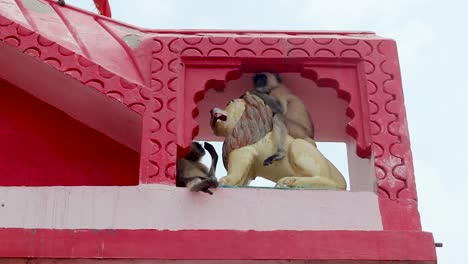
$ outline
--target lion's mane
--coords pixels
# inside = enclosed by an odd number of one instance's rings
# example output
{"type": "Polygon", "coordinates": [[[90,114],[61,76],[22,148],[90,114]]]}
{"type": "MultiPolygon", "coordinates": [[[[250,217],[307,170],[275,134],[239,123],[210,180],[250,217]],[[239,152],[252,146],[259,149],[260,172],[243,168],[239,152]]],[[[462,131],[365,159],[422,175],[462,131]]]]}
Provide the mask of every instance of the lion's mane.
{"type": "Polygon", "coordinates": [[[269,132],[272,130],[272,112],[270,108],[264,104],[260,98],[247,92],[242,98],[245,102],[245,109],[242,115],[230,134],[225,138],[223,146],[223,159],[224,167],[228,170],[228,162],[227,162],[230,152],[236,149],[246,146],[254,144],[262,138],[269,132]]]}

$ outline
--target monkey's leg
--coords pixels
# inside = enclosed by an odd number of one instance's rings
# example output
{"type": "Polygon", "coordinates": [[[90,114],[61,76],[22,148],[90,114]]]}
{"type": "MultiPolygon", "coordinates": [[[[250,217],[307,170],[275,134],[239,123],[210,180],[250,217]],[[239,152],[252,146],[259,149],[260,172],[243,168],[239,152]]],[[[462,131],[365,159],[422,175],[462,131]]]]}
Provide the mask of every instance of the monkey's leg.
{"type": "Polygon", "coordinates": [[[267,166],[273,163],[273,161],[277,161],[283,159],[285,156],[285,151],[284,146],[285,140],[287,133],[287,129],[284,120],[285,119],[281,117],[281,114],[276,114],[273,118],[273,123],[272,136],[273,140],[277,145],[277,149],[276,153],[264,160],[264,166],[267,166]]]}
{"type": "Polygon", "coordinates": [[[203,181],[203,177],[196,177],[198,178],[194,178],[185,185],[190,189],[190,190],[196,192],[194,191],[199,191],[201,190],[200,186],[203,181]]]}
{"type": "Polygon", "coordinates": [[[219,180],[219,184],[222,186],[240,186],[244,185],[249,182],[248,178],[251,177],[252,166],[257,155],[257,152],[255,148],[251,146],[247,146],[233,151],[229,154],[228,161],[228,175],[224,177],[219,180]]]}
{"type": "Polygon", "coordinates": [[[205,179],[196,187],[201,191],[207,193],[209,193],[210,195],[214,194],[208,189],[211,188],[217,188],[218,186],[218,182],[216,178],[217,177],[210,177],[205,179]]]}
{"type": "Polygon", "coordinates": [[[331,179],[326,177],[318,176],[312,177],[287,177],[280,179],[277,183],[275,187],[279,187],[300,188],[323,189],[339,189],[343,190],[343,188],[340,188],[339,184],[331,179]]]}
{"type": "Polygon", "coordinates": [[[294,120],[288,119],[286,119],[286,124],[288,132],[288,134],[292,137],[296,139],[303,139],[307,141],[316,147],[316,143],[315,140],[310,137],[312,133],[310,129],[294,120]]]}
{"type": "Polygon", "coordinates": [[[201,177],[193,178],[188,184],[187,182],[187,186],[190,190],[191,191],[196,192],[201,191],[206,193],[213,194],[209,189],[210,188],[216,188],[218,185],[217,179],[212,177],[207,178],[205,177],[199,176],[201,177]]]}

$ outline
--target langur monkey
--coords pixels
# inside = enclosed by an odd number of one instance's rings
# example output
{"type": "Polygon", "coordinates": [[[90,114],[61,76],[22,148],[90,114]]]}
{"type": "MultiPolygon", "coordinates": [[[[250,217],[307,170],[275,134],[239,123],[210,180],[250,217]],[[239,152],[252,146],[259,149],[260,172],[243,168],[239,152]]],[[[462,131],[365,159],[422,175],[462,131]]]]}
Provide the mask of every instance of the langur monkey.
{"type": "Polygon", "coordinates": [[[176,182],[176,187],[188,187],[190,190],[195,192],[200,191],[207,193],[211,195],[214,194],[208,189],[218,187],[218,182],[215,174],[218,158],[218,156],[213,146],[210,143],[204,142],[204,149],[199,142],[192,142],[189,154],[185,157],[177,160],[176,167],[177,167],[176,182]],[[201,158],[206,154],[205,149],[208,151],[212,159],[210,170],[205,165],[201,163],[201,158]]]}
{"type": "Polygon", "coordinates": [[[314,134],[314,127],[309,114],[302,100],[290,92],[284,84],[278,74],[266,73],[258,73],[253,78],[255,88],[250,92],[260,97],[273,112],[273,128],[272,130],[273,138],[277,145],[277,152],[264,161],[264,165],[269,165],[274,161],[284,159],[285,151],[283,147],[287,133],[294,138],[300,138],[312,143],[315,147],[314,134]]]}

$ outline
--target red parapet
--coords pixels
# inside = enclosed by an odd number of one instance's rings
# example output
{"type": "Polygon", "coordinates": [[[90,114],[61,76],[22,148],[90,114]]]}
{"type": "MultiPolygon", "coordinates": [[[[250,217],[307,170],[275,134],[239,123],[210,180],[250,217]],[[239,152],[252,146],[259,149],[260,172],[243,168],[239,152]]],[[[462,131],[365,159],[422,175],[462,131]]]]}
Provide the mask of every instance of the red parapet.
{"type": "Polygon", "coordinates": [[[433,246],[433,239],[431,234],[423,232],[391,231],[378,232],[352,231],[278,231],[266,232],[250,231],[246,232],[226,230],[186,230],[182,231],[154,230],[81,230],[77,232],[68,230],[51,230],[41,229],[32,231],[17,229],[0,230],[0,237],[9,237],[2,241],[3,245],[0,249],[0,256],[17,257],[32,256],[44,258],[69,258],[74,259],[87,258],[110,259],[130,258],[137,259],[215,260],[221,262],[232,260],[249,260],[253,261],[280,260],[296,261],[313,260],[309,263],[334,263],[339,260],[343,263],[386,263],[429,263],[435,258],[435,252],[427,249],[433,246]],[[76,241],[87,241],[87,243],[76,243],[76,241]]]}
{"type": "MultiPolygon", "coordinates": [[[[19,1],[0,2],[0,77],[13,86],[20,88],[140,154],[139,171],[139,186],[155,184],[174,187],[176,158],[185,154],[193,139],[218,140],[208,128],[208,110],[215,106],[220,106],[251,88],[250,75],[260,71],[281,72],[293,89],[305,102],[316,124],[317,141],[337,141],[352,144],[352,158],[370,163],[372,182],[378,188],[366,190],[376,195],[380,214],[381,231],[349,233],[281,233],[253,233],[251,243],[261,243],[271,239],[289,239],[293,245],[301,245],[306,240],[315,251],[308,255],[308,248],[291,248],[291,259],[338,260],[388,261],[403,260],[413,263],[436,263],[432,237],[421,231],[413,167],[396,44],[393,40],[380,37],[370,32],[182,31],[147,30],[128,25],[69,6],[61,7],[53,1],[40,1],[40,5],[30,3],[37,0],[19,1]],[[315,244],[310,239],[326,240],[330,243],[356,243],[340,248],[347,253],[334,255],[333,250],[320,253],[320,241],[315,244]],[[372,246],[382,243],[380,249],[364,250],[358,244],[370,241],[372,246]],[[9,67],[11,61],[21,65],[22,72],[9,67]],[[406,255],[400,251],[422,241],[406,255]],[[65,87],[74,87],[68,93],[65,87]]],[[[112,232],[106,233],[102,240],[93,237],[93,245],[81,245],[88,254],[76,255],[67,251],[53,252],[49,246],[57,242],[55,236],[68,242],[94,236],[92,231],[75,232],[43,230],[27,239],[28,231],[9,230],[0,230],[0,235],[10,236],[16,246],[0,247],[0,257],[53,257],[192,259],[202,259],[195,251],[184,257],[177,252],[151,252],[149,244],[137,249],[125,242],[127,235],[140,242],[163,243],[149,235],[168,237],[176,246],[178,239],[196,240],[203,232],[159,231],[143,233],[118,230],[119,241],[112,239],[112,232]],[[95,246],[104,241],[114,247],[111,253],[100,252],[95,246]],[[30,243],[40,243],[42,237],[50,243],[37,246],[37,252],[30,243]]],[[[248,254],[241,250],[214,254],[219,259],[235,259],[237,253],[251,259],[287,259],[281,248],[267,247],[265,252],[248,254]]],[[[249,240],[243,234],[229,231],[206,232],[214,241],[249,240]]],[[[177,192],[174,197],[188,199],[177,192]]],[[[252,193],[245,197],[259,198],[252,193]]],[[[271,193],[267,192],[261,197],[270,197],[271,193]]],[[[226,192],[224,198],[233,196],[226,192]]]]}

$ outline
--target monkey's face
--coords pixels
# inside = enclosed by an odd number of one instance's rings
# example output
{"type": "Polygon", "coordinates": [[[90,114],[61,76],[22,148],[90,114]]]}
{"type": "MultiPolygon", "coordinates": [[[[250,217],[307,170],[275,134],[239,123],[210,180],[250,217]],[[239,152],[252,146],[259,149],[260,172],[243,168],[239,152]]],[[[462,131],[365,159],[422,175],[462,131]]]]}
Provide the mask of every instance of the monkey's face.
{"type": "Polygon", "coordinates": [[[253,78],[254,84],[256,88],[265,87],[267,84],[267,77],[265,73],[257,73],[259,74],[255,74],[253,78]]]}
{"type": "Polygon", "coordinates": [[[270,93],[272,89],[278,86],[280,82],[280,80],[279,75],[270,73],[257,73],[259,74],[255,74],[253,78],[255,86],[255,89],[263,93],[270,93]]]}
{"type": "Polygon", "coordinates": [[[245,103],[243,99],[235,99],[230,102],[224,110],[218,108],[214,108],[210,111],[211,115],[210,124],[216,136],[225,136],[229,135],[239,120],[243,113],[245,109],[245,103]]]}

